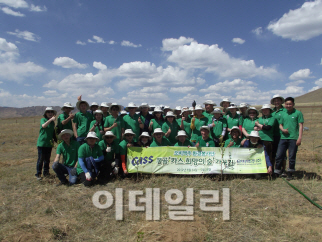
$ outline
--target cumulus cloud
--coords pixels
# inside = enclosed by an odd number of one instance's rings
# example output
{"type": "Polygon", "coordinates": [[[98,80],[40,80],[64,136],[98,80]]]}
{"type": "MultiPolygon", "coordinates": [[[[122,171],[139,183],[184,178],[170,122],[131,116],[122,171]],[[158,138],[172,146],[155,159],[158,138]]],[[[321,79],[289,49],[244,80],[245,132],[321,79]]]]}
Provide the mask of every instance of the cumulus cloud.
{"type": "Polygon", "coordinates": [[[0,9],[6,14],[18,17],[24,17],[25,15],[19,12],[13,10],[7,7],[4,7],[0,9]]]}
{"type": "Polygon", "coordinates": [[[107,68],[108,67],[100,62],[93,62],[93,67],[100,70],[106,70],[107,68]]]}
{"type": "Polygon", "coordinates": [[[246,41],[240,38],[233,38],[232,41],[233,43],[240,44],[244,44],[245,42],[246,41]]]}
{"type": "Polygon", "coordinates": [[[279,20],[270,22],[267,29],[271,31],[276,35],[295,41],[300,41],[307,40],[322,34],[322,0],[318,0],[314,1],[310,1],[306,2],[299,8],[294,10],[290,10],[289,12],[284,14],[279,20]]]}
{"type": "Polygon", "coordinates": [[[87,65],[85,64],[81,64],[74,60],[74,59],[67,57],[58,57],[54,60],[53,64],[59,66],[63,67],[64,68],[76,68],[83,69],[87,67],[87,65]]]}
{"type": "Polygon", "coordinates": [[[42,6],[36,6],[33,4],[31,4],[30,11],[37,12],[42,12],[47,11],[47,7],[46,6],[40,7],[42,6]]]}
{"type": "Polygon", "coordinates": [[[46,69],[32,62],[20,63],[10,62],[6,62],[8,63],[0,63],[0,77],[1,77],[7,80],[21,81],[24,78],[32,75],[35,74],[44,72],[46,69]]]}
{"type": "Polygon", "coordinates": [[[262,27],[258,27],[254,29],[253,28],[252,33],[253,33],[258,36],[260,36],[263,32],[263,31],[262,27]]]}
{"type": "Polygon", "coordinates": [[[21,31],[17,29],[16,28],[15,32],[9,32],[9,31],[7,32],[8,34],[16,36],[16,37],[24,39],[30,41],[38,42],[40,39],[40,37],[33,33],[28,31],[21,31]]]}
{"type": "Polygon", "coordinates": [[[93,41],[92,39],[88,39],[88,42],[91,43],[106,43],[103,38],[99,37],[100,36],[93,35],[93,41]]]}
{"type": "Polygon", "coordinates": [[[88,94],[88,97],[93,98],[103,97],[110,96],[114,95],[114,92],[112,88],[108,87],[101,87],[103,88],[99,88],[97,91],[97,92],[90,94],[88,94]]]}
{"type": "Polygon", "coordinates": [[[0,61],[12,61],[18,57],[19,55],[19,51],[16,45],[10,42],[7,42],[6,39],[0,38],[0,61]]]}
{"type": "Polygon", "coordinates": [[[79,40],[78,41],[77,39],[76,44],[81,45],[86,45],[86,43],[79,40]]]}
{"type": "Polygon", "coordinates": [[[259,76],[270,78],[274,77],[278,74],[275,68],[263,67],[264,66],[257,67],[254,60],[244,60],[236,58],[230,57],[223,49],[218,47],[218,45],[210,45],[200,44],[194,41],[187,45],[183,45],[172,51],[171,55],[168,57],[168,61],[178,64],[181,67],[185,69],[202,69],[208,72],[214,73],[218,75],[223,78],[231,77],[242,78],[249,78],[259,76]]]}
{"type": "Polygon", "coordinates": [[[310,70],[311,69],[301,69],[297,71],[290,75],[289,78],[291,80],[297,80],[302,79],[313,78],[310,75],[312,74],[310,70]]]}
{"type": "Polygon", "coordinates": [[[223,92],[230,93],[232,90],[237,91],[254,89],[257,85],[257,84],[251,81],[247,81],[239,79],[235,79],[232,81],[226,80],[223,82],[219,82],[204,89],[200,89],[200,92],[223,92]]]}
{"type": "Polygon", "coordinates": [[[170,92],[177,93],[188,93],[197,89],[195,87],[191,87],[191,86],[189,87],[174,87],[170,88],[170,92]]]}
{"type": "Polygon", "coordinates": [[[3,4],[13,8],[28,8],[29,6],[27,2],[23,0],[0,0],[0,4],[3,4]]]}
{"type": "Polygon", "coordinates": [[[192,38],[187,38],[183,36],[182,36],[178,39],[170,38],[162,40],[162,50],[165,51],[171,51],[176,49],[183,45],[187,44],[191,44],[190,43],[195,40],[192,38]]]}
{"type": "Polygon", "coordinates": [[[138,48],[136,47],[141,47],[142,45],[141,44],[137,45],[129,41],[125,40],[124,39],[121,43],[122,46],[131,47],[138,48]]]}
{"type": "Polygon", "coordinates": [[[109,43],[111,45],[116,44],[116,42],[112,40],[110,40],[109,43]]]}
{"type": "Polygon", "coordinates": [[[287,86],[297,86],[306,82],[302,80],[298,80],[296,81],[291,82],[284,84],[287,86]]]}
{"type": "Polygon", "coordinates": [[[57,95],[57,91],[55,90],[48,90],[44,92],[43,93],[47,96],[56,96],[57,95]]]}
{"type": "Polygon", "coordinates": [[[310,88],[309,92],[316,90],[320,88],[322,88],[322,78],[319,79],[314,82],[316,86],[314,86],[311,90],[310,88]]]}

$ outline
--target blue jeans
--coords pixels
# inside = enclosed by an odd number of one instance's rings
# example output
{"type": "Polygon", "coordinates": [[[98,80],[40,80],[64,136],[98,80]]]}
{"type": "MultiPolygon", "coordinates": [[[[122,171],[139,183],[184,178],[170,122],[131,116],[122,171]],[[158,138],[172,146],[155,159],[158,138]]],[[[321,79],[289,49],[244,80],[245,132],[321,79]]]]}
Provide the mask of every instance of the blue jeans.
{"type": "Polygon", "coordinates": [[[286,151],[288,150],[289,154],[289,167],[287,171],[290,172],[294,172],[295,170],[296,155],[298,147],[296,144],[296,141],[298,140],[286,139],[280,139],[280,140],[277,151],[276,158],[276,165],[274,173],[281,174],[282,170],[281,170],[286,151]]]}
{"type": "Polygon", "coordinates": [[[48,175],[49,173],[49,167],[50,159],[51,155],[52,147],[37,147],[38,151],[38,156],[36,168],[37,170],[36,176],[40,176],[42,172],[42,168],[43,170],[43,175],[48,175]]]}
{"type": "Polygon", "coordinates": [[[64,165],[60,163],[57,163],[59,164],[55,167],[54,168],[54,164],[52,168],[56,174],[59,180],[63,183],[67,183],[67,178],[66,180],[65,174],[68,174],[69,176],[69,183],[72,185],[76,183],[77,181],[77,176],[72,176],[71,174],[71,170],[75,167],[69,167],[64,165]]]}
{"type": "Polygon", "coordinates": [[[77,137],[76,141],[77,139],[77,143],[78,141],[80,145],[84,144],[85,143],[84,139],[86,138],[84,137],[77,137]]]}

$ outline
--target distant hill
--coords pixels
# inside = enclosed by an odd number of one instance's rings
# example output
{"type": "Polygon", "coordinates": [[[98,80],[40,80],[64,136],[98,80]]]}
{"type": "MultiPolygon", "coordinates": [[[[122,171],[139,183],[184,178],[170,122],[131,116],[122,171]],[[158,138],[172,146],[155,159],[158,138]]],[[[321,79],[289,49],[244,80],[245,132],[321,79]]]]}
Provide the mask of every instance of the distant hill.
{"type": "Polygon", "coordinates": [[[305,94],[295,98],[295,102],[296,104],[303,103],[321,103],[322,101],[322,88],[316,90],[305,94]]]}
{"type": "MultiPolygon", "coordinates": [[[[30,107],[19,108],[9,107],[0,107],[0,118],[10,118],[23,117],[42,116],[46,107],[47,106],[34,106],[30,107]]],[[[59,114],[63,111],[61,111],[61,107],[57,106],[53,106],[53,109],[57,111],[58,115],[59,114]]]]}

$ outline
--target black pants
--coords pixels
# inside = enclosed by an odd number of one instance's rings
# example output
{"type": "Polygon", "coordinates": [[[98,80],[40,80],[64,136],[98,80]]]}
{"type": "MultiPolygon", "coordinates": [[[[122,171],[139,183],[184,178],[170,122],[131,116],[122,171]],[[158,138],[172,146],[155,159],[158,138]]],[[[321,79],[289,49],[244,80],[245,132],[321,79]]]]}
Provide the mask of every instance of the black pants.
{"type": "Polygon", "coordinates": [[[94,181],[93,177],[91,181],[86,180],[85,172],[83,172],[79,174],[80,180],[80,182],[84,184],[84,186],[88,187],[94,185],[94,181]]]}
{"type": "Polygon", "coordinates": [[[49,167],[51,155],[52,147],[37,147],[38,151],[38,158],[36,167],[37,171],[36,176],[40,176],[42,172],[42,168],[43,170],[43,175],[48,175],[49,173],[49,167]]]}

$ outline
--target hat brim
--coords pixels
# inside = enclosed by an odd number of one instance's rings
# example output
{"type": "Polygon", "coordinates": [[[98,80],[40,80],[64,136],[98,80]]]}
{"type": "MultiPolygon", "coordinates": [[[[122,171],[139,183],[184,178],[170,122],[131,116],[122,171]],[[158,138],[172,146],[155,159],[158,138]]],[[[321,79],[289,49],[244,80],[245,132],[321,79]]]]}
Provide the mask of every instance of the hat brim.
{"type": "Polygon", "coordinates": [[[178,137],[182,136],[186,136],[184,137],[188,138],[188,135],[178,135],[174,138],[178,140],[178,137]]]}
{"type": "Polygon", "coordinates": [[[149,138],[150,141],[152,138],[151,136],[140,135],[138,139],[139,141],[142,137],[146,137],[149,138]]]}
{"type": "Polygon", "coordinates": [[[124,140],[124,137],[128,134],[134,135],[135,138],[136,134],[134,133],[124,133],[122,137],[123,137],[124,140]]]}
{"type": "Polygon", "coordinates": [[[66,130],[62,130],[60,134],[59,134],[57,138],[60,140],[61,140],[61,136],[64,134],[70,134],[72,137],[74,135],[73,131],[69,129],[64,129],[66,130]]]}
{"type": "Polygon", "coordinates": [[[249,110],[253,110],[256,111],[258,117],[259,113],[260,112],[256,109],[250,109],[248,108],[246,112],[246,115],[249,116],[249,110]]]}
{"type": "Polygon", "coordinates": [[[119,108],[119,112],[120,112],[125,109],[124,108],[122,105],[111,105],[110,107],[109,105],[109,110],[111,110],[113,106],[114,107],[118,107],[119,108]]]}
{"type": "Polygon", "coordinates": [[[85,141],[89,138],[91,138],[99,140],[101,140],[97,137],[87,137],[83,140],[85,141]]]}
{"type": "Polygon", "coordinates": [[[113,134],[114,135],[109,134],[107,135],[104,134],[102,137],[102,139],[106,139],[104,138],[107,136],[113,136],[115,139],[117,136],[113,134]]]}
{"type": "Polygon", "coordinates": [[[230,133],[234,130],[238,130],[240,136],[241,134],[242,136],[242,133],[240,129],[238,128],[233,128],[235,129],[231,129],[230,133]]]}
{"type": "Polygon", "coordinates": [[[129,108],[134,108],[138,109],[138,107],[136,106],[128,106],[130,107],[126,107],[125,110],[129,112],[129,108]]]}
{"type": "Polygon", "coordinates": [[[63,106],[61,109],[61,111],[65,111],[62,109],[67,108],[72,108],[70,109],[74,110],[74,107],[72,106],[63,106]]]}
{"type": "Polygon", "coordinates": [[[274,105],[274,101],[273,103],[274,99],[279,98],[282,100],[282,104],[284,104],[285,100],[283,97],[276,97],[271,99],[271,104],[274,105]]]}
{"type": "Polygon", "coordinates": [[[45,117],[46,112],[51,111],[55,112],[54,113],[54,117],[55,116],[57,115],[57,111],[55,110],[46,110],[43,115],[45,118],[46,116],[45,117]]]}

